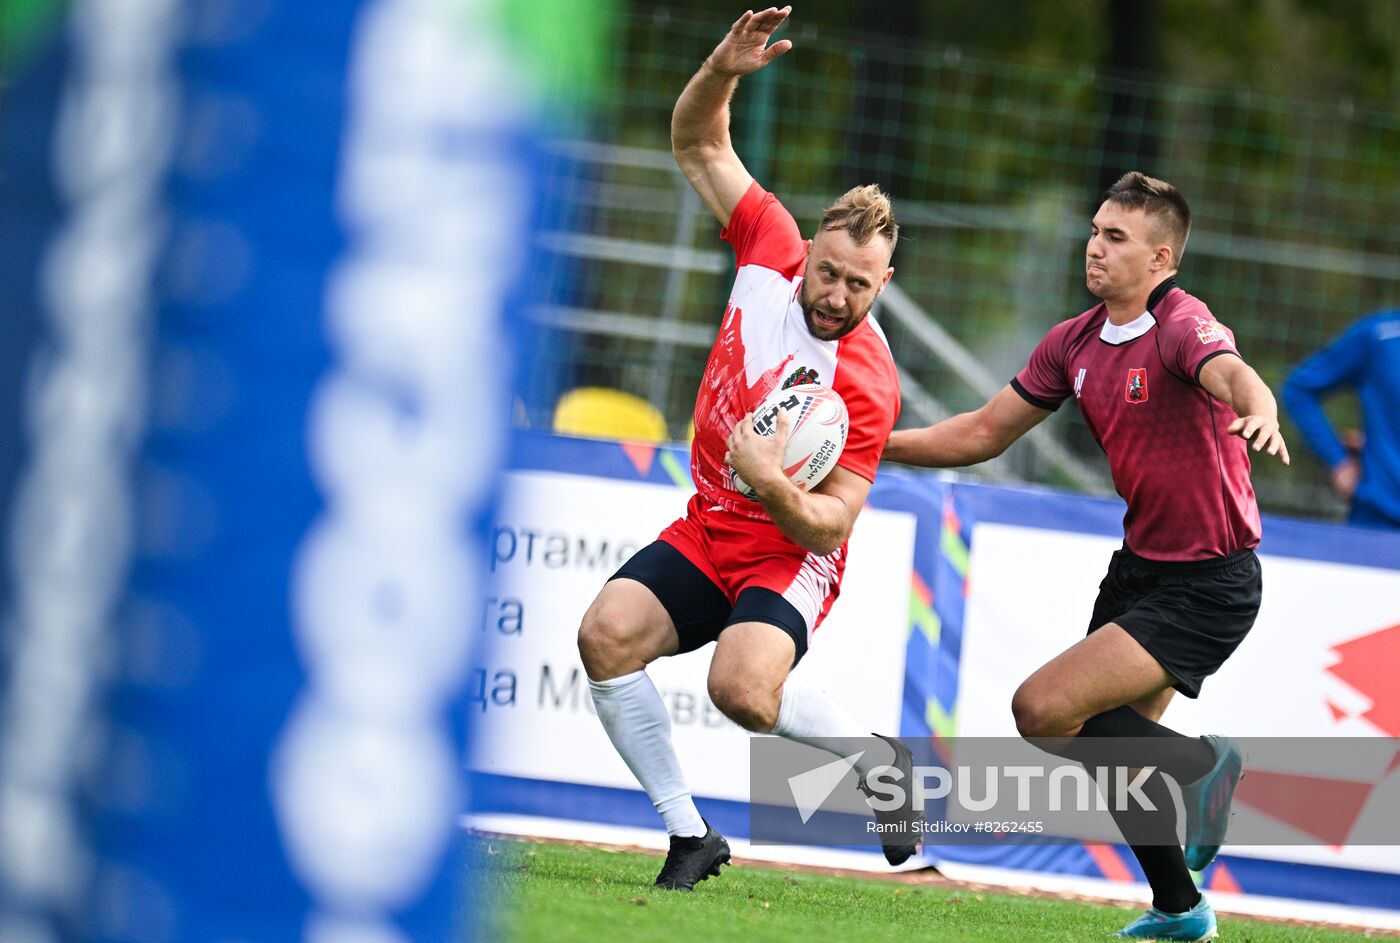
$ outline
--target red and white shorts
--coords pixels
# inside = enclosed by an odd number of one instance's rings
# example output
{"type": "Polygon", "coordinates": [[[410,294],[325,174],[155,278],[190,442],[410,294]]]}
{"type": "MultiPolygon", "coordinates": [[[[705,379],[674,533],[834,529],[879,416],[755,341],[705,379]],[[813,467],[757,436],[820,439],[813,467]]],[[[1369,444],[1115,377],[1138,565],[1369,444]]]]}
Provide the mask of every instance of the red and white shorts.
{"type": "Polygon", "coordinates": [[[788,539],[772,521],[754,520],[705,503],[698,494],[690,499],[686,515],[663,530],[658,540],[631,558],[615,575],[645,583],[668,610],[680,636],[680,651],[690,651],[717,637],[727,625],[753,621],[773,623],[793,637],[799,659],[838,595],[845,564],[846,545],[826,556],[815,555],[788,539]]]}

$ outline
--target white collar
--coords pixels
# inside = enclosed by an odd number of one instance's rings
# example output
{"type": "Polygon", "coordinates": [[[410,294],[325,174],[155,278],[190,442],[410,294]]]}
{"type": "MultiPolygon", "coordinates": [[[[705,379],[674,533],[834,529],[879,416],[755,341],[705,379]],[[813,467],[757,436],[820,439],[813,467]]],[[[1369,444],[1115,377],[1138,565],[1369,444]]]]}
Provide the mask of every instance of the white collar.
{"type": "Polygon", "coordinates": [[[1157,323],[1152,313],[1146,311],[1133,321],[1122,325],[1116,325],[1106,319],[1100,333],[1100,339],[1111,345],[1120,345],[1136,339],[1144,335],[1157,323]]]}

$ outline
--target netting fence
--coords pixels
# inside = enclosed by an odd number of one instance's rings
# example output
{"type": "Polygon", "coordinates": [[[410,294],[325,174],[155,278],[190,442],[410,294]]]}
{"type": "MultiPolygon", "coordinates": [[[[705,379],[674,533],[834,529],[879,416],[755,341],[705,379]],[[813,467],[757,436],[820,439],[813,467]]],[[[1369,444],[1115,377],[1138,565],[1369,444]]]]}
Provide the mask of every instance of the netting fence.
{"type": "MultiPolygon", "coordinates": [[[[1189,197],[1195,221],[1180,280],[1235,331],[1242,353],[1277,391],[1288,370],[1362,313],[1400,301],[1400,121],[1394,113],[1275,98],[1249,91],[1123,81],[1077,65],[1022,65],[949,47],[907,47],[795,25],[787,33],[796,51],[741,84],[733,108],[733,141],[751,173],[789,205],[806,233],[830,199],[857,183],[877,182],[893,195],[902,226],[894,281],[920,311],[999,385],[1011,376],[1048,327],[1094,303],[1083,286],[1082,247],[1104,183],[1132,168],[1172,181],[1189,197]]],[[[551,228],[543,244],[550,298],[529,313],[547,335],[517,420],[547,429],[556,396],[579,384],[615,387],[647,399],[663,412],[673,438],[684,439],[695,391],[731,279],[732,259],[715,222],[676,171],[669,152],[669,118],[676,96],[728,24],[656,13],[620,15],[612,80],[598,122],[558,145],[551,228]]],[[[907,379],[904,425],[979,406],[987,392],[930,345],[917,319],[896,318],[876,309],[907,379]]],[[[1266,509],[1307,514],[1335,513],[1339,509],[1290,424],[1285,425],[1298,460],[1292,470],[1257,462],[1254,480],[1266,509]]],[[[1002,476],[1103,491],[1106,478],[1075,477],[1040,451],[1019,447],[996,472],[1002,476]]],[[[1103,460],[1076,411],[1066,408],[1044,425],[1063,449],[1102,472],[1103,460]]],[[[1355,409],[1341,401],[1336,418],[1354,422],[1355,409]]]]}

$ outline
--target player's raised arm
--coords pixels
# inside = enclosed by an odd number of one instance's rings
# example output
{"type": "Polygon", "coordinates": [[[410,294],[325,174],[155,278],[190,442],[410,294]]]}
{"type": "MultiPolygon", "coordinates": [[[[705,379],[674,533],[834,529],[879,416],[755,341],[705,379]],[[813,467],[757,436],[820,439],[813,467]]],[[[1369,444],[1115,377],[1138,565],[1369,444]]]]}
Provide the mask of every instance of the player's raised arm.
{"type": "Polygon", "coordinates": [[[728,225],[733,211],[753,180],[733,148],[729,131],[729,101],[741,77],[757,71],[792,48],[791,42],[783,39],[768,46],[769,39],[791,12],[791,6],[744,13],[687,84],[673,110],[671,130],[673,153],[682,172],[722,225],[728,225]]]}
{"type": "Polygon", "coordinates": [[[890,434],[882,459],[917,466],[946,468],[971,466],[999,456],[1016,440],[1049,415],[1052,411],[1032,406],[1008,384],[979,410],[952,417],[929,427],[895,431],[890,434]]]}
{"type": "Polygon", "coordinates": [[[1207,361],[1200,371],[1199,382],[1212,395],[1232,408],[1239,417],[1230,424],[1226,432],[1253,443],[1253,451],[1279,456],[1284,465],[1290,465],[1290,457],[1279,427],[1276,401],[1271,391],[1253,368],[1237,356],[1220,356],[1207,361]]]}

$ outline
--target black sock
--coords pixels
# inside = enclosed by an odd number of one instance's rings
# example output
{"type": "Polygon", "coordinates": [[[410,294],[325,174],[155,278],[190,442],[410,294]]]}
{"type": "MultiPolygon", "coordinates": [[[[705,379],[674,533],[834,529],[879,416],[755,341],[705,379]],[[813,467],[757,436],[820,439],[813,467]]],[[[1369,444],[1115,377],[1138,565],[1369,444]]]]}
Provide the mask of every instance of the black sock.
{"type": "Polygon", "coordinates": [[[1182,848],[1178,843],[1176,809],[1169,789],[1161,776],[1154,773],[1140,789],[1157,809],[1149,813],[1134,802],[1125,803],[1126,809],[1119,810],[1113,796],[1109,797],[1111,814],[1136,858],[1153,892],[1153,906],[1163,912],[1177,914],[1187,912],[1200,901],[1201,896],[1186,865],[1182,848]]]}
{"type": "Polygon", "coordinates": [[[1184,861],[1184,853],[1180,846],[1129,845],[1153,890],[1153,907],[1165,913],[1174,914],[1184,913],[1200,902],[1202,896],[1194,883],[1184,861]]]}
{"type": "MultiPolygon", "coordinates": [[[[1154,767],[1170,776],[1181,786],[1194,782],[1210,771],[1215,761],[1214,750],[1203,740],[1183,735],[1152,721],[1126,705],[1090,717],[1073,739],[1031,740],[1043,749],[1080,762],[1091,770],[1097,766],[1154,767]]],[[[1177,813],[1171,792],[1162,776],[1154,773],[1139,788],[1155,808],[1151,813],[1130,800],[1120,812],[1114,796],[1108,796],[1112,815],[1153,891],[1153,907],[1167,913],[1186,913],[1202,899],[1184,859],[1177,832],[1177,813]]]]}
{"type": "Polygon", "coordinates": [[[1082,763],[1090,769],[1100,766],[1154,767],[1167,773],[1183,786],[1198,780],[1210,771],[1215,761],[1214,751],[1206,741],[1180,734],[1146,718],[1127,705],[1090,717],[1077,735],[1058,753],[1082,763]]]}

